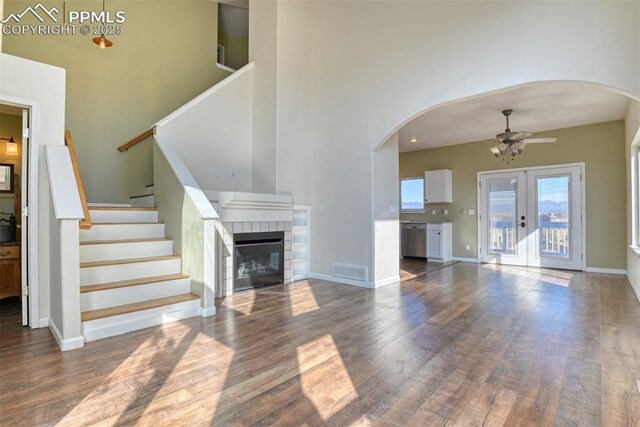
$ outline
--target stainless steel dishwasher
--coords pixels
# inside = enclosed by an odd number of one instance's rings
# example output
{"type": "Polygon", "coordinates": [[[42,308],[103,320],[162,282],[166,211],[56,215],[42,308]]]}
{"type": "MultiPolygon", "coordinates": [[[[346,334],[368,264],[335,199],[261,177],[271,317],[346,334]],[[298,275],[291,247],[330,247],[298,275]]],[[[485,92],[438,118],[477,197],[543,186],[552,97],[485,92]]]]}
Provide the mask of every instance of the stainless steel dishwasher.
{"type": "Polygon", "coordinates": [[[404,257],[417,257],[426,258],[426,224],[422,223],[401,223],[401,249],[402,247],[401,255],[404,257]]]}

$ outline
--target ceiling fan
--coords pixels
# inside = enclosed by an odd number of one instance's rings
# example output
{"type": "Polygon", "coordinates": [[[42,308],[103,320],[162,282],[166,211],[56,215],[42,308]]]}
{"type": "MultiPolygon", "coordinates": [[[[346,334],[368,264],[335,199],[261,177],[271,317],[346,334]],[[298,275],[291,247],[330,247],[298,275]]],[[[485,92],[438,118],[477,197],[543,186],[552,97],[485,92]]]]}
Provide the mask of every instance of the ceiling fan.
{"type": "Polygon", "coordinates": [[[515,158],[515,156],[522,153],[527,144],[534,143],[552,143],[557,141],[557,138],[528,138],[533,134],[529,132],[517,131],[512,131],[509,127],[509,117],[513,112],[512,108],[501,111],[506,119],[506,127],[505,132],[496,135],[496,145],[490,149],[496,158],[502,158],[503,162],[506,158],[507,163],[515,158]]]}

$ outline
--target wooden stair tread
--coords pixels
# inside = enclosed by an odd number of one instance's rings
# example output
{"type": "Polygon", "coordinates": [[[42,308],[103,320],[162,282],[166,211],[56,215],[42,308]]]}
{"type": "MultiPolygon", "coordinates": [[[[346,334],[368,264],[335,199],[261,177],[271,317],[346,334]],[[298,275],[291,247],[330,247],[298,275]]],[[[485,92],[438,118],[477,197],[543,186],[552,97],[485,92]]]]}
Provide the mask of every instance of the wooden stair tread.
{"type": "Polygon", "coordinates": [[[101,309],[83,312],[81,315],[81,320],[82,322],[100,319],[113,316],[131,313],[183,302],[199,299],[200,297],[194,294],[188,293],[190,294],[185,294],[151,300],[129,304],[101,309]]]}
{"type": "Polygon", "coordinates": [[[80,268],[86,268],[108,266],[121,265],[137,263],[148,262],[160,261],[171,260],[178,260],[182,258],[179,256],[157,256],[153,257],[135,258],[131,258],[116,260],[102,261],[86,262],[80,263],[80,268]]]}
{"type": "Polygon", "coordinates": [[[95,207],[89,206],[89,210],[97,210],[120,211],[156,211],[159,209],[155,207],[128,207],[106,206],[97,206],[95,207]]]}
{"type": "Polygon", "coordinates": [[[169,281],[190,278],[189,274],[179,273],[180,274],[175,274],[160,276],[146,277],[144,278],[127,280],[82,286],[80,288],[80,293],[86,293],[107,290],[128,287],[169,281]]]}
{"type": "Polygon", "coordinates": [[[140,198],[154,196],[153,192],[152,194],[145,194],[133,196],[130,196],[130,199],[140,198]]]}
{"type": "Polygon", "coordinates": [[[146,239],[132,239],[110,240],[105,240],[101,241],[101,240],[88,241],[80,242],[80,245],[92,245],[109,244],[132,243],[147,243],[154,242],[171,241],[171,238],[150,238],[146,239]]]}

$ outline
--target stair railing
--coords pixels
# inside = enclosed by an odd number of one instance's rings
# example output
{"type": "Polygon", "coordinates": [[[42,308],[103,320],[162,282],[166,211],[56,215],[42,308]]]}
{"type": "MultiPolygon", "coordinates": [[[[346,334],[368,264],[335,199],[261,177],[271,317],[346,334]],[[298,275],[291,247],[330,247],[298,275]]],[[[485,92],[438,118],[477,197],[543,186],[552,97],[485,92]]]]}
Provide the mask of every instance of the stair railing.
{"type": "Polygon", "coordinates": [[[119,152],[123,152],[128,150],[130,148],[149,137],[153,135],[154,130],[151,128],[140,134],[129,141],[123,144],[117,148],[119,152]]]}
{"type": "Polygon", "coordinates": [[[84,215],[84,218],[80,222],[80,229],[89,229],[92,227],[92,223],[84,189],[80,173],[76,154],[70,131],[68,129],[65,133],[65,143],[68,148],[72,163],[77,186],[81,201],[84,215]]]}

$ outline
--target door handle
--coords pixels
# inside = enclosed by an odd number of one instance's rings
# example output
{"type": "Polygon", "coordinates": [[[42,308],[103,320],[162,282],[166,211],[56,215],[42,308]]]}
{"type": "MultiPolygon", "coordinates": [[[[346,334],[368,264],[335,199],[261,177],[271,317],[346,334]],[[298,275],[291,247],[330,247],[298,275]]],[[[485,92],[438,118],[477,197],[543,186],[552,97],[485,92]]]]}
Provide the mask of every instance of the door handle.
{"type": "Polygon", "coordinates": [[[525,222],[523,222],[525,221],[521,222],[520,226],[523,228],[527,227],[526,226],[525,222]]]}

